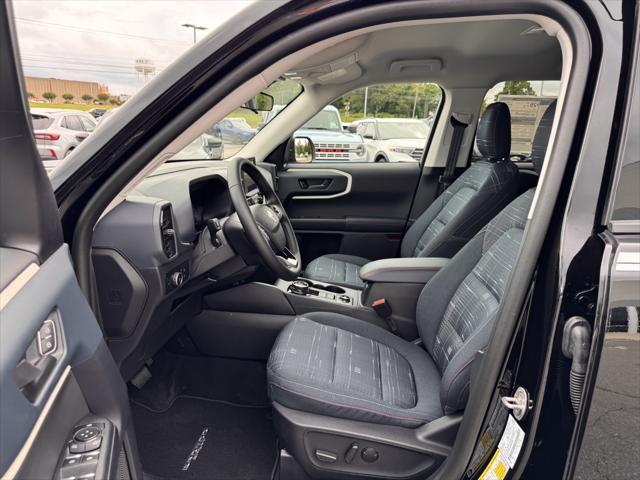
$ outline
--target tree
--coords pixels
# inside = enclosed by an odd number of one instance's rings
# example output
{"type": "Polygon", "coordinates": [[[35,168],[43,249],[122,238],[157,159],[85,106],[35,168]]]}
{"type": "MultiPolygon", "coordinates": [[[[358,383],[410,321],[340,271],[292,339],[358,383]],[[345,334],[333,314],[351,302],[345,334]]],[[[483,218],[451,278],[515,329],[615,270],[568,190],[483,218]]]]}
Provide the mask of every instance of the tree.
{"type": "MultiPolygon", "coordinates": [[[[427,118],[437,107],[441,98],[441,90],[436,84],[428,83],[397,83],[369,86],[367,93],[367,116],[398,117],[406,117],[427,118]]],[[[348,93],[332,103],[342,112],[344,117],[345,106],[349,105],[349,118],[357,118],[364,114],[364,107],[365,89],[361,88],[348,93]]]]}
{"type": "Polygon", "coordinates": [[[529,81],[523,80],[517,81],[505,81],[502,91],[497,94],[496,95],[494,100],[497,102],[499,95],[538,95],[532,87],[529,81]]]}
{"type": "Polygon", "coordinates": [[[109,103],[114,106],[118,105],[120,104],[119,100],[115,97],[112,97],[109,99],[109,103]]]}
{"type": "Polygon", "coordinates": [[[42,97],[49,101],[50,103],[58,96],[53,92],[44,92],[42,95],[42,97]]]}
{"type": "Polygon", "coordinates": [[[65,101],[65,103],[72,103],[70,102],[74,99],[74,95],[69,93],[64,93],[66,94],[62,94],[62,97],[65,101]]]}
{"type": "Polygon", "coordinates": [[[83,101],[85,101],[85,103],[89,103],[93,98],[91,95],[87,94],[83,94],[81,98],[82,98],[83,101]]]}
{"type": "Polygon", "coordinates": [[[30,99],[34,98],[34,94],[31,92],[27,92],[27,95],[29,99],[30,99]]]}
{"type": "Polygon", "coordinates": [[[105,93],[99,93],[97,96],[97,98],[100,102],[104,104],[105,102],[109,100],[110,97],[109,94],[105,93]]]}

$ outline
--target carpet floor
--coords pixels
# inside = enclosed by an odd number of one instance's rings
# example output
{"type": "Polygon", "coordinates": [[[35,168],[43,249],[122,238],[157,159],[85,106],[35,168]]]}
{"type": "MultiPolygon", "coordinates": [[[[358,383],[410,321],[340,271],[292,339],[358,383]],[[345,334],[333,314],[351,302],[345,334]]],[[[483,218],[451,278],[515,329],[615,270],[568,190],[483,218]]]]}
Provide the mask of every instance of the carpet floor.
{"type": "Polygon", "coordinates": [[[152,365],[153,378],[141,389],[131,388],[131,400],[136,432],[144,470],[151,478],[197,480],[202,479],[221,480],[269,480],[277,455],[276,437],[266,395],[264,363],[203,357],[190,357],[164,353],[152,365]]]}

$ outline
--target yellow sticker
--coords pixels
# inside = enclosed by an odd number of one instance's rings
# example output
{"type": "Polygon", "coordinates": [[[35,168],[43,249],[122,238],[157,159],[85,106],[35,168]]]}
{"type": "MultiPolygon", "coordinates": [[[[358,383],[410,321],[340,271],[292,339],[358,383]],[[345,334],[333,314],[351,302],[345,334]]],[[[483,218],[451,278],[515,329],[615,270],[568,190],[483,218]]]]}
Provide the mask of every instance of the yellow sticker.
{"type": "Polygon", "coordinates": [[[479,478],[479,480],[504,480],[509,469],[508,465],[505,465],[503,457],[501,454],[500,449],[496,449],[496,450],[491,460],[482,474],[479,478]]]}
{"type": "Polygon", "coordinates": [[[509,415],[502,437],[491,460],[478,480],[504,480],[510,469],[514,468],[523,444],[525,433],[513,417],[509,415]]]}

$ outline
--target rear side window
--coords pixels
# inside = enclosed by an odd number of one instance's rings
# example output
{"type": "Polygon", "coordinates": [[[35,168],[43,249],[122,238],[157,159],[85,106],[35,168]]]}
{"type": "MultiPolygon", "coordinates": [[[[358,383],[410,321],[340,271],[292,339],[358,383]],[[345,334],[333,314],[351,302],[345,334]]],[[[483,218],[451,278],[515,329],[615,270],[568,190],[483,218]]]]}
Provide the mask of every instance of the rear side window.
{"type": "Polygon", "coordinates": [[[53,123],[53,119],[49,117],[40,115],[36,115],[32,114],[32,125],[34,130],[40,130],[47,129],[53,123]]]}
{"type": "Polygon", "coordinates": [[[94,130],[96,125],[93,121],[86,117],[82,116],[77,118],[81,119],[80,120],[85,131],[90,132],[94,130]]]}
{"type": "Polygon", "coordinates": [[[488,91],[483,102],[482,111],[490,104],[496,102],[503,102],[508,105],[511,115],[511,133],[512,141],[511,152],[513,156],[529,157],[531,153],[532,141],[539,122],[549,105],[559,96],[560,81],[556,80],[539,81],[517,80],[510,81],[500,82],[488,91]]]}
{"type": "Polygon", "coordinates": [[[62,126],[68,129],[79,131],[83,131],[84,129],[80,120],[78,116],[74,115],[69,115],[64,117],[63,121],[62,126]]]}

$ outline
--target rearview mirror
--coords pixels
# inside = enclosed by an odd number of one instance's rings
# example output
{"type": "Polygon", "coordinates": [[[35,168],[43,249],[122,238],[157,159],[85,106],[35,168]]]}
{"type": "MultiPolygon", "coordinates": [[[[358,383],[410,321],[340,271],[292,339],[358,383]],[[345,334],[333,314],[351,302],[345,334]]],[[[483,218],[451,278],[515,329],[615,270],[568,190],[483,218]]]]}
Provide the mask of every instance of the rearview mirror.
{"type": "Polygon", "coordinates": [[[306,137],[296,137],[294,140],[294,158],[297,163],[310,163],[314,161],[315,155],[315,151],[313,143],[310,138],[306,137]]]}
{"type": "Polygon", "coordinates": [[[274,97],[264,92],[261,92],[258,94],[243,105],[243,107],[253,111],[254,113],[261,112],[267,112],[272,110],[274,105],[274,97]]]}

